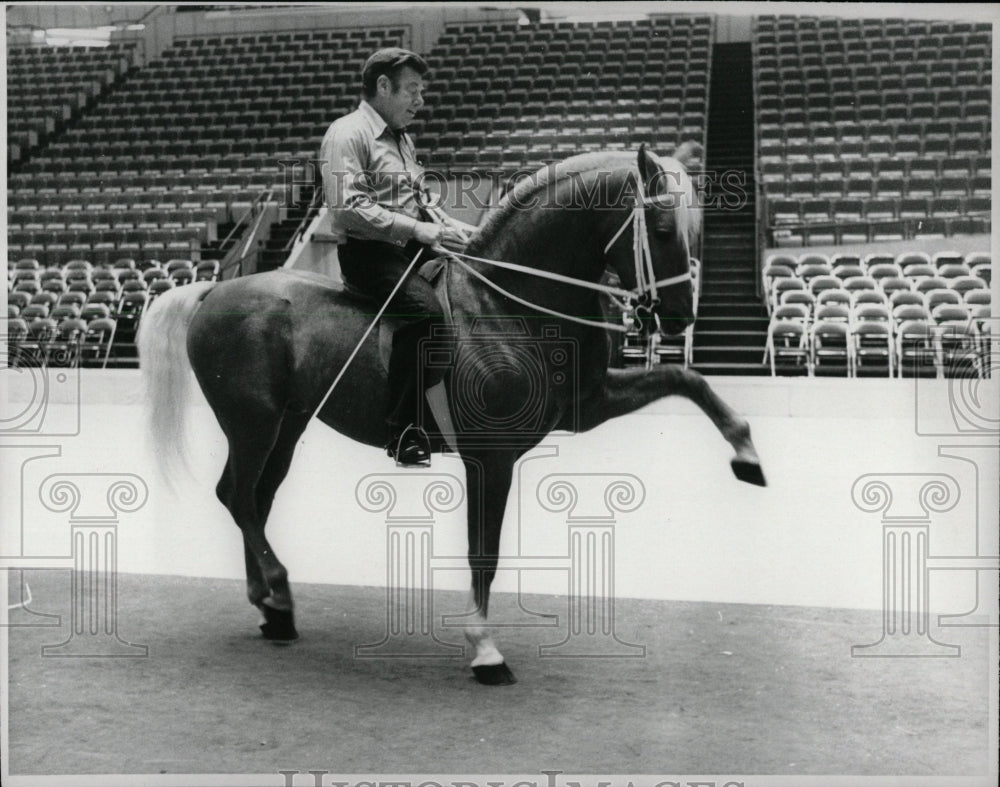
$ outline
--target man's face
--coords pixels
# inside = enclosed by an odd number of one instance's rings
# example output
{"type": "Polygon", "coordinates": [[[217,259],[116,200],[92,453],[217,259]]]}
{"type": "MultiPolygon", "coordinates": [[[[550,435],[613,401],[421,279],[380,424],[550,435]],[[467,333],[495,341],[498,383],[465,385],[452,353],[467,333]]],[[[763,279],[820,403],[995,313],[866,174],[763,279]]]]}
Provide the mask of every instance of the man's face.
{"type": "Polygon", "coordinates": [[[404,66],[398,76],[398,89],[394,90],[391,80],[387,77],[379,80],[379,104],[377,108],[390,127],[396,130],[406,127],[414,118],[417,111],[424,103],[422,95],[424,87],[424,80],[416,71],[408,66],[404,66]]]}

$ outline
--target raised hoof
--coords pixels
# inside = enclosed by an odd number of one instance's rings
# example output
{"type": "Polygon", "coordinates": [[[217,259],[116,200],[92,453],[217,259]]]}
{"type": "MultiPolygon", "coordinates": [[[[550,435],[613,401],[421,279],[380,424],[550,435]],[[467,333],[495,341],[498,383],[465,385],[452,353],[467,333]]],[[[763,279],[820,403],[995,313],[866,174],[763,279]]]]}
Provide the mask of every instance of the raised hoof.
{"type": "Polygon", "coordinates": [[[502,662],[494,665],[482,665],[472,667],[473,672],[476,679],[480,684],[487,685],[511,685],[517,682],[515,677],[505,663],[502,662]]]}
{"type": "Polygon", "coordinates": [[[759,486],[763,487],[767,486],[761,467],[758,463],[737,459],[731,460],[731,466],[735,475],[739,480],[759,486]]]}
{"type": "Polygon", "coordinates": [[[271,607],[266,604],[261,604],[259,608],[265,617],[265,622],[261,624],[260,628],[265,639],[278,642],[286,642],[296,640],[298,635],[294,625],[294,613],[289,610],[281,610],[271,607]]]}

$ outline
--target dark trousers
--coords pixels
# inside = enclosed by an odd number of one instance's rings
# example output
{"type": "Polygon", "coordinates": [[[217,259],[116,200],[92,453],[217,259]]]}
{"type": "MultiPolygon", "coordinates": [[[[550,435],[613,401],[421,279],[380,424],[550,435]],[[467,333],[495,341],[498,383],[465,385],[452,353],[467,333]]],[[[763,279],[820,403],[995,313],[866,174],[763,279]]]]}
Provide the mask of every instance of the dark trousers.
{"type": "MultiPolygon", "coordinates": [[[[446,326],[444,311],[430,283],[417,274],[417,269],[432,257],[427,248],[394,297],[385,313],[386,317],[401,318],[406,321],[394,331],[388,375],[389,397],[386,419],[390,431],[398,431],[409,424],[418,422],[423,399],[423,390],[442,380],[443,370],[435,368],[425,369],[421,382],[421,341],[430,337],[436,326],[446,326]]],[[[403,247],[380,241],[350,239],[338,247],[341,275],[349,285],[383,303],[392,291],[421,247],[415,240],[403,247]]]]}

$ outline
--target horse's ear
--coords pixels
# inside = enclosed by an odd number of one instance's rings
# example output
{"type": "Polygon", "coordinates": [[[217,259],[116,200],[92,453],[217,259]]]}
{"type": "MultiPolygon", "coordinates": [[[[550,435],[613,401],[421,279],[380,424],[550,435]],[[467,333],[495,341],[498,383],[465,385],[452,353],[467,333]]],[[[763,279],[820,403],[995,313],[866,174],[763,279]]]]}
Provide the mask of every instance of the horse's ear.
{"type": "Polygon", "coordinates": [[[647,193],[652,193],[651,185],[654,189],[660,176],[660,170],[659,166],[646,149],[645,143],[640,145],[638,153],[638,169],[643,183],[647,193]]]}
{"type": "Polygon", "coordinates": [[[704,150],[701,144],[695,141],[689,140],[681,144],[672,156],[684,166],[686,170],[691,170],[692,166],[702,160],[704,150]]]}

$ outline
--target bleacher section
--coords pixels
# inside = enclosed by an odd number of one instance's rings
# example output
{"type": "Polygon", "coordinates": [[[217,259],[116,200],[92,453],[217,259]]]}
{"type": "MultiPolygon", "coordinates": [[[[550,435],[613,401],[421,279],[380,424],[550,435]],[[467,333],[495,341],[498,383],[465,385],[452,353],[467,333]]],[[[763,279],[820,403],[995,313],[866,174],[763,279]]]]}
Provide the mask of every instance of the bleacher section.
{"type": "Polygon", "coordinates": [[[637,148],[644,141],[657,152],[668,153],[687,138],[704,144],[713,17],[708,16],[677,15],[637,21],[582,23],[557,22],[528,25],[487,23],[448,26],[427,57],[432,67],[425,118],[414,127],[418,146],[428,151],[427,166],[450,172],[534,169],[585,150],[637,148]]]}
{"type": "MultiPolygon", "coordinates": [[[[128,344],[143,308],[162,291],[195,279],[219,276],[218,262],[200,256],[259,194],[282,183],[281,158],[314,158],[328,123],[356,107],[360,67],[373,49],[403,43],[403,28],[321,30],[179,39],[159,58],[130,73],[64,127],[54,124],[28,163],[9,177],[9,334],[26,336],[36,359],[64,358],[53,349],[80,339],[93,350],[77,358],[84,363],[130,360],[128,344]]],[[[509,171],[536,167],[582,150],[632,147],[644,142],[665,153],[687,138],[704,142],[712,18],[684,15],[636,22],[521,25],[458,25],[448,28],[428,57],[434,71],[423,128],[413,128],[421,152],[430,150],[428,166],[448,171],[503,167],[509,171]]],[[[77,60],[77,52],[65,49],[46,53],[59,74],[77,60]]]]}
{"type": "Polygon", "coordinates": [[[765,361],[770,363],[772,373],[790,373],[900,376],[918,374],[942,376],[987,375],[990,356],[991,260],[989,253],[938,252],[932,255],[916,250],[894,255],[873,253],[862,257],[846,254],[830,256],[813,252],[769,255],[763,267],[763,283],[770,315],[765,361]]]}
{"type": "Polygon", "coordinates": [[[88,105],[126,73],[133,63],[135,45],[116,44],[106,47],[49,48],[45,47],[11,47],[7,54],[8,163],[17,162],[48,140],[68,122],[82,113],[88,105]]]}
{"type": "Polygon", "coordinates": [[[757,16],[754,27],[759,176],[765,200],[766,229],[774,246],[794,246],[936,237],[989,232],[990,196],[991,34],[989,24],[868,19],[757,16]]]}
{"type": "MultiPolygon", "coordinates": [[[[446,25],[426,57],[431,67],[426,106],[411,129],[425,167],[447,175],[489,171],[510,176],[592,149],[634,150],[642,143],[665,155],[688,139],[706,146],[706,169],[740,175],[750,196],[737,208],[718,200],[706,207],[706,240],[699,252],[700,321],[676,358],[707,373],[762,374],[761,346],[772,373],[871,375],[989,373],[989,255],[923,254],[919,241],[976,249],[979,239],[952,237],[990,231],[991,27],[973,23],[762,16],[753,22],[752,40],[713,45],[716,21],[712,15],[672,14],[636,20],[589,22],[464,22],[446,25]],[[815,248],[773,255],[760,267],[760,248],[835,246],[864,244],[865,253],[817,255],[815,248]],[[880,240],[914,245],[907,255],[880,256],[867,246],[880,240]],[[707,134],[711,92],[713,135],[707,134]]],[[[119,43],[106,49],[32,47],[8,50],[8,337],[26,363],[135,364],[133,334],[147,303],[171,287],[240,274],[227,252],[248,215],[268,202],[267,220],[256,240],[263,268],[280,265],[308,214],[310,182],[279,218],[275,206],[287,183],[282,161],[314,159],[328,124],[356,107],[364,58],[381,46],[406,45],[412,28],[394,20],[393,26],[181,37],[150,63],[138,67],[133,45],[119,43]]]]}
{"type": "MultiPolygon", "coordinates": [[[[135,362],[130,341],[142,309],[163,290],[199,279],[215,279],[221,271],[212,251],[222,233],[266,191],[283,186],[282,158],[314,159],[328,123],[357,105],[357,77],[365,57],[375,48],[401,43],[401,29],[360,29],[180,39],[158,59],[116,83],[62,130],[58,125],[28,162],[8,177],[8,247],[9,335],[28,337],[36,361],[67,356],[52,349],[71,344],[75,337],[96,350],[73,358],[83,362],[135,362]]],[[[60,62],[50,72],[63,73],[79,62],[79,52],[63,47],[37,59],[60,62]]]]}

